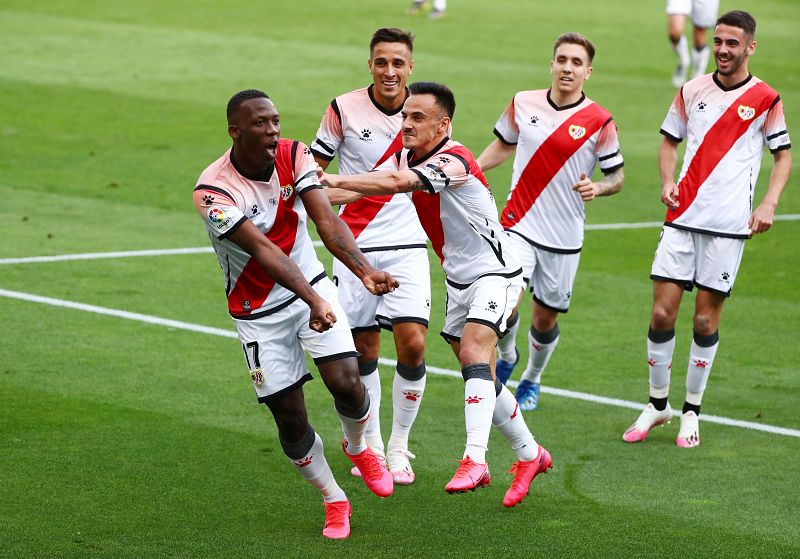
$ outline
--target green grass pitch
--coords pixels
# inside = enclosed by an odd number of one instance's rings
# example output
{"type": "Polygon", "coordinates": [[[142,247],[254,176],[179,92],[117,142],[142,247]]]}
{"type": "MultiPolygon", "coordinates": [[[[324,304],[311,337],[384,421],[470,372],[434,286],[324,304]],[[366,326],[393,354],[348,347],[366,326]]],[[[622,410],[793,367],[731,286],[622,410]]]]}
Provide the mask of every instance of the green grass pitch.
{"type": "MultiPolygon", "coordinates": [[[[490,442],[491,487],[456,497],[442,491],[464,447],[461,381],[432,374],[411,441],[418,481],[381,501],[348,474],[349,463],[338,448],[341,434],[330,398],[319,380],[306,385],[311,421],[326,442],[328,460],[354,507],[351,538],[344,542],[324,541],[322,501],[283,457],[269,412],[255,402],[238,343],[232,339],[1,296],[0,306],[0,557],[16,558],[687,557],[800,557],[800,438],[702,422],[703,446],[687,452],[675,447],[676,423],[654,431],[644,445],[624,445],[620,437],[636,411],[544,394],[541,409],[525,416],[535,435],[553,454],[555,469],[536,480],[531,496],[511,511],[501,507],[513,454],[496,432],[490,442]]],[[[407,17],[405,1],[291,2],[166,1],[74,2],[4,0],[0,6],[0,176],[4,235],[0,258],[205,246],[209,245],[189,197],[197,175],[227,148],[224,106],[233,92],[253,86],[268,91],[282,114],[284,136],[310,141],[332,96],[368,84],[368,37],[379,26],[410,28],[417,36],[413,79],[447,82],[457,95],[454,136],[477,154],[491,139],[494,122],[516,90],[547,87],[552,42],[561,31],[581,31],[595,41],[598,51],[587,93],[612,111],[619,126],[627,182],[620,195],[591,202],[586,220],[591,224],[653,222],[663,218],[657,167],[658,129],[674,92],[668,81],[675,61],[667,42],[663,0],[624,0],[553,2],[452,0],[445,20],[407,17]]],[[[800,222],[786,219],[747,244],[742,269],[722,320],[720,349],[703,406],[704,413],[798,430],[800,309],[800,222]]],[[[562,340],[544,377],[545,385],[637,402],[646,400],[645,338],[651,301],[650,266],[658,229],[588,231],[571,312],[561,319],[562,340]]],[[[1,289],[232,330],[214,255],[199,254],[0,265],[1,289]]],[[[721,10],[748,9],[758,18],[758,48],[750,69],[783,95],[790,134],[800,135],[800,40],[796,34],[800,5],[793,0],[722,0],[721,10]]],[[[434,296],[427,363],[454,370],[458,363],[438,336],[443,314],[443,274],[434,266],[434,296]]],[[[679,324],[671,404],[680,406],[690,336],[692,295],[687,295],[679,324]]],[[[796,168],[777,213],[800,215],[796,168]]],[[[487,175],[499,202],[505,199],[511,171],[510,162],[487,175]]],[[[763,196],[772,159],[766,152],[756,197],[763,196]]],[[[384,437],[388,437],[391,405],[383,398],[384,437]]],[[[383,366],[384,392],[389,392],[391,369],[383,366]]],[[[388,337],[382,354],[394,357],[388,337]]]]}

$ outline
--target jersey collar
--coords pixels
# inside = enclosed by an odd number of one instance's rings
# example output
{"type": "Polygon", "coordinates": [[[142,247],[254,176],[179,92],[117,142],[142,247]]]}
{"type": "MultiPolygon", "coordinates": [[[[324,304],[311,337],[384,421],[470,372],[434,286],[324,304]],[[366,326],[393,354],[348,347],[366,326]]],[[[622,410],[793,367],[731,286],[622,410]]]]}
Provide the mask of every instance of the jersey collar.
{"type": "Polygon", "coordinates": [[[551,89],[548,89],[546,96],[548,102],[553,109],[557,111],[561,111],[570,109],[576,107],[582,103],[586,98],[585,93],[582,92],[579,100],[573,103],[567,105],[561,106],[557,106],[551,97],[551,89]]]}
{"type": "MultiPolygon", "coordinates": [[[[368,88],[368,94],[371,101],[376,108],[383,113],[389,116],[397,115],[402,109],[403,105],[402,103],[397,109],[391,110],[385,108],[377,102],[374,96],[373,87],[374,89],[374,84],[371,84],[368,88]]],[[[405,96],[407,100],[409,93],[408,89],[406,86],[405,91],[406,95],[405,96]]]]}
{"type": "Polygon", "coordinates": [[[263,174],[255,175],[249,175],[244,172],[237,164],[234,157],[234,148],[232,147],[230,151],[229,159],[231,163],[238,173],[245,178],[250,180],[262,182],[269,182],[274,172],[275,167],[274,164],[270,165],[264,172],[263,174]]]}
{"type": "Polygon", "coordinates": [[[712,76],[714,82],[721,90],[726,91],[732,91],[737,89],[743,86],[749,82],[753,77],[751,73],[748,73],[748,76],[742,81],[737,84],[728,87],[722,84],[718,77],[718,71],[715,71],[712,76]]]}
{"type": "Polygon", "coordinates": [[[438,145],[434,147],[430,152],[419,158],[411,159],[412,155],[415,155],[413,151],[410,150],[407,155],[407,159],[409,168],[414,167],[420,164],[428,159],[437,152],[450,140],[449,136],[445,136],[438,145]]]}

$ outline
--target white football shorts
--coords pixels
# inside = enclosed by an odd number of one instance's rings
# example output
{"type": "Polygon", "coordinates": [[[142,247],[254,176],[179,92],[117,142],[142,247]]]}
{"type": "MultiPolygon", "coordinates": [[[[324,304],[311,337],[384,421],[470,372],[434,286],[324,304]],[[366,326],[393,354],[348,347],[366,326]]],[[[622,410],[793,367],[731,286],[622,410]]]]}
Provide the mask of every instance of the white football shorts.
{"type": "Polygon", "coordinates": [[[348,268],[338,260],[334,259],[333,266],[334,281],[338,284],[339,300],[347,315],[351,328],[356,329],[376,329],[380,327],[391,329],[391,324],[398,322],[416,322],[428,326],[431,302],[429,262],[427,248],[370,251],[363,254],[375,269],[389,272],[400,284],[393,292],[378,296],[371,294],[348,268]]]}
{"type": "Polygon", "coordinates": [[[260,402],[266,402],[294,389],[311,379],[304,350],[318,363],[357,355],[346,315],[338,301],[336,288],[329,278],[325,277],[313,285],[318,294],[330,304],[337,319],[333,327],[320,334],[309,327],[310,309],[306,303],[299,299],[277,312],[252,320],[234,320],[250,374],[251,381],[260,402]]]}
{"type": "Polygon", "coordinates": [[[460,340],[466,322],[474,322],[486,325],[496,331],[498,337],[502,337],[507,331],[506,322],[516,305],[520,295],[524,288],[524,282],[520,273],[510,278],[492,275],[481,277],[464,289],[460,289],[447,282],[447,297],[445,323],[442,330],[441,335],[446,341],[455,340],[460,340]]]}
{"type": "Polygon", "coordinates": [[[511,233],[512,246],[522,265],[524,278],[529,281],[535,302],[552,310],[563,313],[567,312],[570,304],[572,291],[580,260],[580,252],[574,253],[559,253],[546,250],[535,246],[517,234],[511,233]]]}
{"type": "Polygon", "coordinates": [[[716,22],[719,5],[719,0],[668,0],[666,10],[667,15],[679,15],[690,16],[695,27],[706,29],[713,28],[716,22]]]}
{"type": "Polygon", "coordinates": [[[690,291],[695,285],[699,288],[729,296],[739,269],[745,244],[745,240],[688,231],[665,226],[662,231],[651,270],[651,279],[675,282],[690,291]]]}

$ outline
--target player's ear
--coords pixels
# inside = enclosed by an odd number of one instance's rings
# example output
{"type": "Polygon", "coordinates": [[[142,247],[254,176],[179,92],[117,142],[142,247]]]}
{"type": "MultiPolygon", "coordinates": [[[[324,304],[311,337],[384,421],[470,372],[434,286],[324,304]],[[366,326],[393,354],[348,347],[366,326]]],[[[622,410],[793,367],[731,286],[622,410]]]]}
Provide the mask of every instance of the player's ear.
{"type": "Polygon", "coordinates": [[[588,65],[585,79],[587,80],[591,77],[593,68],[591,67],[593,66],[589,66],[588,65]]]}
{"type": "Polygon", "coordinates": [[[756,42],[754,39],[748,46],[746,50],[748,56],[750,56],[754,54],[756,49],[756,42]]]}
{"type": "Polygon", "coordinates": [[[414,60],[412,59],[409,66],[409,73],[410,75],[413,71],[414,65],[414,60]]]}
{"type": "Polygon", "coordinates": [[[239,127],[233,124],[229,124],[228,129],[228,133],[230,137],[234,140],[238,139],[240,135],[240,132],[239,127]]]}

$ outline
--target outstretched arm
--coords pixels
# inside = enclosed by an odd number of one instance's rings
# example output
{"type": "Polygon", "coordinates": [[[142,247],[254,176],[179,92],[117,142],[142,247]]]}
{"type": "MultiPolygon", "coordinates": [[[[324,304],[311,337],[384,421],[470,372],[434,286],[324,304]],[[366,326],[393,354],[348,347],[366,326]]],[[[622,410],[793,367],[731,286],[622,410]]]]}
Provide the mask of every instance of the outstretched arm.
{"type": "Polygon", "coordinates": [[[604,176],[602,180],[594,183],[585,173],[581,173],[579,182],[572,187],[581,197],[584,202],[588,202],[599,196],[607,196],[612,195],[620,191],[623,185],[624,179],[624,173],[622,167],[604,176]]]}
{"type": "Polygon", "coordinates": [[[278,246],[273,243],[249,220],[245,220],[242,224],[228,239],[233,242],[252,256],[257,263],[279,284],[293,292],[309,306],[311,310],[309,326],[316,331],[321,332],[331,328],[337,319],[330,306],[313,288],[308,282],[298,267],[278,246]]]}
{"type": "Polygon", "coordinates": [[[389,171],[377,171],[352,175],[337,175],[325,173],[323,169],[317,168],[317,174],[321,183],[333,189],[342,189],[364,195],[386,195],[427,189],[427,184],[412,170],[389,171]]]}
{"type": "Polygon", "coordinates": [[[320,238],[328,250],[357,276],[371,293],[378,295],[393,291],[399,284],[389,273],[377,270],[371,266],[359,249],[351,232],[344,222],[332,212],[327,196],[321,189],[307,189],[300,194],[303,203],[310,218],[315,224],[320,238]]]}
{"type": "Polygon", "coordinates": [[[659,166],[662,188],[661,201],[670,209],[679,207],[678,196],[678,188],[675,182],[675,173],[677,162],[677,150],[679,142],[665,136],[663,139],[659,149],[659,166]]]}
{"type": "Polygon", "coordinates": [[[483,171],[487,171],[502,164],[516,151],[516,145],[506,143],[496,139],[486,147],[476,160],[483,171]]]}
{"type": "Polygon", "coordinates": [[[791,170],[792,160],[789,150],[781,150],[774,153],[774,165],[771,173],[767,192],[762,201],[751,215],[749,222],[749,227],[752,235],[765,232],[772,226],[774,219],[774,214],[782,192],[788,181],[791,170]]]}

